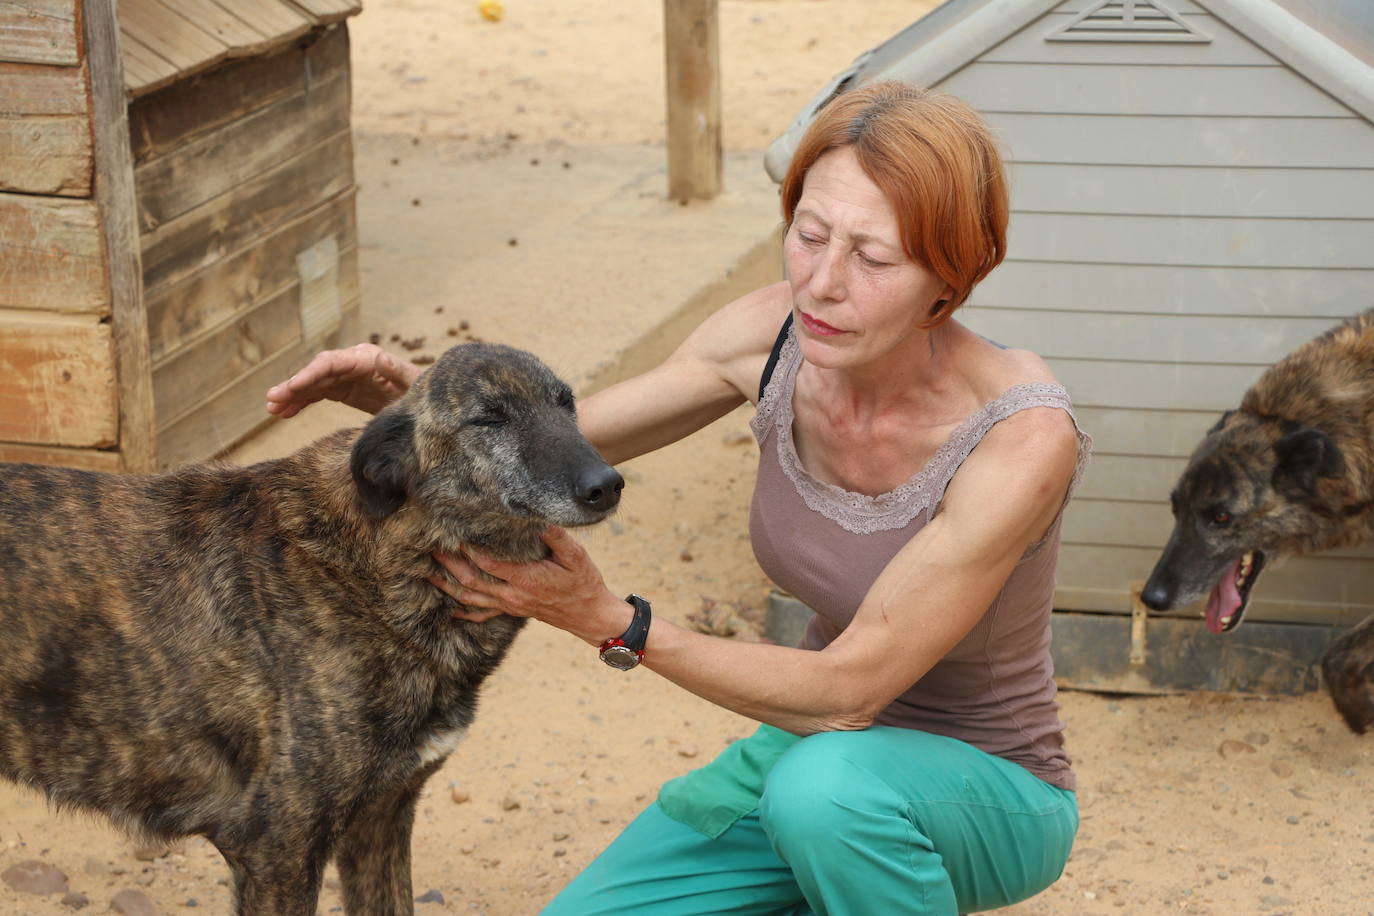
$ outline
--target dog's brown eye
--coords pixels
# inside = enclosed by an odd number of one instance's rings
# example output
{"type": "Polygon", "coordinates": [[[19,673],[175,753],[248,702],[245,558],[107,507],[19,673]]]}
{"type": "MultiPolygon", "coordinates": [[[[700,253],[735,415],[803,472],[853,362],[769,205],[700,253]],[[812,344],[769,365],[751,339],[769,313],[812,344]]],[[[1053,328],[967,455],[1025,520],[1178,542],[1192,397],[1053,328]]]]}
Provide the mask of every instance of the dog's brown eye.
{"type": "Polygon", "coordinates": [[[1232,519],[1231,514],[1224,510],[1218,510],[1213,512],[1211,519],[1212,524],[1219,526],[1224,526],[1229,525],[1232,519]]]}

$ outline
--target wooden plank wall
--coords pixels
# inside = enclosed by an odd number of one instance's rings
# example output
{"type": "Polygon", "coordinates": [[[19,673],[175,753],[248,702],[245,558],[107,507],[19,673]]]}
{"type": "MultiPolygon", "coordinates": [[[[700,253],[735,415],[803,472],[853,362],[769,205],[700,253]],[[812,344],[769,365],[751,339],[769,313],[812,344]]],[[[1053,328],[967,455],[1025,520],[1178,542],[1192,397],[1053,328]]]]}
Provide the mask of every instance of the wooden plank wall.
{"type": "Polygon", "coordinates": [[[102,238],[106,252],[119,410],[121,469],[144,474],[155,470],[154,416],[135,209],[133,165],[121,68],[120,32],[116,12],[116,0],[83,0],[83,30],[90,72],[93,148],[95,164],[95,199],[101,213],[102,238]]]}
{"type": "Polygon", "coordinates": [[[22,5],[0,4],[0,190],[88,198],[91,185],[91,155],[86,72],[79,54],[77,0],[39,0],[22,5]]]}
{"type": "Polygon", "coordinates": [[[317,41],[264,57],[231,62],[201,76],[134,99],[129,116],[135,165],[143,277],[156,415],[159,465],[167,467],[219,453],[263,422],[262,391],[318,348],[351,335],[359,300],[352,150],[349,128],[350,89],[347,28],[342,23],[324,30],[317,41]]]}
{"type": "MultiPolygon", "coordinates": [[[[972,328],[1007,345],[1027,347],[1045,356],[1075,399],[1082,425],[1095,437],[1095,457],[1065,521],[1058,601],[1061,608],[1130,613],[1130,583],[1146,578],[1172,526],[1166,495],[1204,432],[1269,364],[1344,317],[1374,305],[1374,127],[1197,5],[1181,0],[1169,4],[1212,41],[1204,43],[1045,41],[1092,2],[1070,0],[944,80],[941,86],[982,110],[1009,150],[1013,208],[1008,260],[977,289],[962,317],[972,328]]],[[[1369,551],[1342,551],[1267,570],[1250,612],[1255,619],[1351,624],[1374,611],[1374,562],[1369,551]]]]}
{"type": "Polygon", "coordinates": [[[99,203],[95,200],[90,91],[79,0],[33,0],[22,5],[0,4],[0,460],[54,461],[102,469],[118,468],[119,411],[108,270],[99,203]]]}

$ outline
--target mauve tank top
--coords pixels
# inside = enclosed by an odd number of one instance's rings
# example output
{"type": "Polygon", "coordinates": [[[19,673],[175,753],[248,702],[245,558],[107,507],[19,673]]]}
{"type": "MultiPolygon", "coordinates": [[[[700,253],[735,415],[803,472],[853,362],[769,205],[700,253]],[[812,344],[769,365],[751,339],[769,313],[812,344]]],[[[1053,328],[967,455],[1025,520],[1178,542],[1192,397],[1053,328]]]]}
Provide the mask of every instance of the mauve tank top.
{"type": "MultiPolygon", "coordinates": [[[[938,510],[944,491],[962,462],[995,423],[1025,408],[1051,406],[1073,413],[1067,392],[1058,384],[1037,383],[1016,385],[966,418],[915,476],[893,491],[874,497],[851,492],[812,477],[799,462],[792,439],[794,382],[802,359],[796,339],[789,327],[751,424],[760,446],[760,460],[750,517],[751,541],[759,564],[772,581],[814,610],[799,647],[819,651],[844,629],[883,568],[938,510]]],[[[955,738],[1018,764],[1053,785],[1072,790],[1077,786],[1065,750],[1050,653],[1050,625],[1061,524],[1058,517],[1043,540],[1026,551],[989,607],[965,638],[877,717],[876,724],[916,729],[955,738]]],[[[1070,490],[1079,483],[1092,440],[1079,429],[1079,457],[1070,490]]]]}

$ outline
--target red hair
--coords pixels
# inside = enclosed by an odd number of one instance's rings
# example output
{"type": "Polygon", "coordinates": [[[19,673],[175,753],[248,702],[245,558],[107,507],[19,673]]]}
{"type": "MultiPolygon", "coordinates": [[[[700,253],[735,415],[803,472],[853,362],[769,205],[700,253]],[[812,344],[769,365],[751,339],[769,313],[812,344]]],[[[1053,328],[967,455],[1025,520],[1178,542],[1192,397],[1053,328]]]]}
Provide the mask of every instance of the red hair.
{"type": "Polygon", "coordinates": [[[965,301],[975,285],[1004,259],[1008,216],[1007,184],[997,143],[990,129],[971,107],[949,95],[887,80],[847,92],[828,103],[808,128],[792,158],[781,188],[784,223],[790,226],[810,168],[829,150],[852,147],[864,172],[881,189],[897,216],[903,250],[910,259],[932,271],[954,291],[950,299],[939,302],[920,326],[929,329],[942,324],[965,301]]]}

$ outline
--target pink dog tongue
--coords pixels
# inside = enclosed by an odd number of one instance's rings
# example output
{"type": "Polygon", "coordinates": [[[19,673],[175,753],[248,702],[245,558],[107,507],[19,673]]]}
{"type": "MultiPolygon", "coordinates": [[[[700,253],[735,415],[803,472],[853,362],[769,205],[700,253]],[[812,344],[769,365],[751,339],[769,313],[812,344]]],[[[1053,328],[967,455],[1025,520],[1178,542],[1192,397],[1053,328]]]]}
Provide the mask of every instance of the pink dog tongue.
{"type": "Polygon", "coordinates": [[[1225,625],[1222,621],[1222,617],[1232,617],[1241,604],[1241,598],[1236,585],[1236,580],[1241,561],[1239,559],[1225,570],[1217,584],[1212,589],[1205,611],[1206,624],[1211,633],[1219,634],[1225,631],[1225,625]]]}

